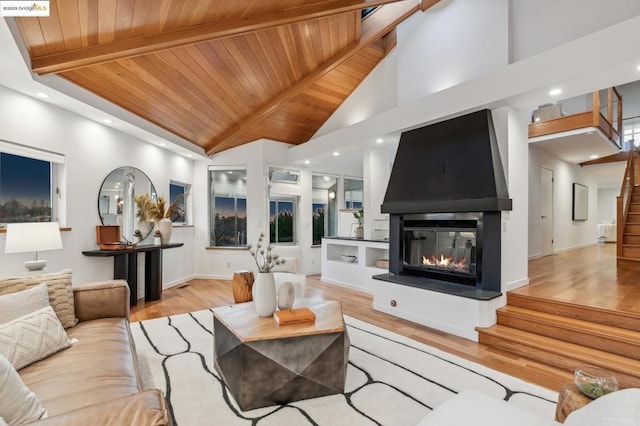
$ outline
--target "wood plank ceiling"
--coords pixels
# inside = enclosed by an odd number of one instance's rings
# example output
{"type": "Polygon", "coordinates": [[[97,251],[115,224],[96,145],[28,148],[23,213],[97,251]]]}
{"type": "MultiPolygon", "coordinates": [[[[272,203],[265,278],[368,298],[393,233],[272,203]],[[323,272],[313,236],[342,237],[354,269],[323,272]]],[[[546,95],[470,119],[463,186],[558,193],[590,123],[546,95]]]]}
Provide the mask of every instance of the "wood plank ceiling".
{"type": "Polygon", "coordinates": [[[56,74],[167,130],[201,147],[210,155],[261,138],[296,144],[307,142],[320,127],[396,44],[395,27],[418,10],[433,6],[434,0],[375,0],[279,0],[260,2],[249,0],[51,0],[49,17],[16,19],[31,58],[33,72],[40,74],[56,74]],[[377,10],[362,21],[361,9],[377,6],[377,10]]]}

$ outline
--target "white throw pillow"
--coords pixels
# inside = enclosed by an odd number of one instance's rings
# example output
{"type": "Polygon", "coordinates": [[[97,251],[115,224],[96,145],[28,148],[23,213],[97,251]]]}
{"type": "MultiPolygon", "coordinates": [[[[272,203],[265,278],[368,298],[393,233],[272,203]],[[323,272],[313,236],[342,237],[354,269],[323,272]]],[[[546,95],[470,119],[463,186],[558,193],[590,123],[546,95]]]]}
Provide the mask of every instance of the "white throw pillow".
{"type": "Polygon", "coordinates": [[[5,356],[14,366],[18,370],[34,362],[45,358],[61,350],[70,346],[71,342],[52,308],[49,306],[0,325],[0,354],[5,356]]]}
{"type": "Polygon", "coordinates": [[[46,283],[17,292],[0,296],[0,324],[2,324],[32,312],[36,311],[49,305],[48,292],[46,283]]]}
{"type": "Polygon", "coordinates": [[[13,366],[4,356],[0,355],[0,425],[5,425],[8,423],[12,425],[18,425],[33,422],[46,416],[46,411],[37,399],[34,393],[25,386],[17,372],[13,366]]]}
{"type": "Polygon", "coordinates": [[[272,268],[272,272],[281,272],[294,273],[298,273],[297,263],[298,259],[294,257],[280,257],[281,260],[284,260],[284,263],[276,265],[272,268]]]}
{"type": "Polygon", "coordinates": [[[570,413],[563,424],[566,426],[602,426],[606,425],[617,426],[640,426],[640,388],[629,388],[610,393],[596,399],[585,406],[570,413]]]}

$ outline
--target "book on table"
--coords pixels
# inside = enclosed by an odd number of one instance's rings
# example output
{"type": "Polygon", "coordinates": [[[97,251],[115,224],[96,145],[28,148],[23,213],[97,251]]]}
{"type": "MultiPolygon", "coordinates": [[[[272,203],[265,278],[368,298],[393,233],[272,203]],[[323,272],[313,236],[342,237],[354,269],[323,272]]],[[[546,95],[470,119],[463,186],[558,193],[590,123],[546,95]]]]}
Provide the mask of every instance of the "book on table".
{"type": "Polygon", "coordinates": [[[282,310],[278,310],[274,312],[274,317],[276,321],[279,325],[284,325],[306,323],[310,323],[315,321],[315,314],[308,308],[294,308],[296,309],[282,310]]]}

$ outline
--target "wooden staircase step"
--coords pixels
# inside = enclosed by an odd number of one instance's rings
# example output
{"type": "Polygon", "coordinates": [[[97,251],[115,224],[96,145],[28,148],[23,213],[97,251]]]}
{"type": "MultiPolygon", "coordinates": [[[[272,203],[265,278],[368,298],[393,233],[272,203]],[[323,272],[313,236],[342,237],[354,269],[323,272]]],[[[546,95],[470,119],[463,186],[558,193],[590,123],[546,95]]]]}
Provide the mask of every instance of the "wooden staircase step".
{"type": "Polygon", "coordinates": [[[629,207],[629,212],[640,212],[640,203],[636,202],[630,202],[629,207]]]}
{"type": "MultiPolygon", "coordinates": [[[[519,294],[512,292],[507,292],[507,305],[514,306],[538,311],[561,316],[573,318],[636,331],[640,331],[640,313],[624,311],[615,311],[598,307],[592,306],[579,305],[558,300],[552,300],[539,297],[519,294]]],[[[640,266],[640,261],[637,262],[640,266]]]]}
{"type": "Polygon", "coordinates": [[[520,356],[570,371],[583,364],[598,366],[611,370],[616,377],[621,387],[640,387],[640,361],[571,343],[500,325],[495,325],[488,328],[477,328],[479,335],[479,342],[520,356]]]}
{"type": "Polygon", "coordinates": [[[640,259],[636,258],[621,257],[617,257],[616,265],[617,267],[622,269],[634,271],[639,271],[640,273],[640,259]]]}
{"type": "Polygon", "coordinates": [[[640,211],[638,212],[630,212],[632,211],[628,212],[627,217],[626,223],[628,224],[631,223],[640,223],[640,211]]]}
{"type": "Polygon", "coordinates": [[[640,245],[640,234],[623,233],[623,244],[640,245]]]}
{"type": "Polygon", "coordinates": [[[631,358],[640,360],[640,332],[610,326],[568,317],[561,316],[508,305],[497,310],[498,324],[521,330],[588,347],[597,349],[631,358]]]}
{"type": "Polygon", "coordinates": [[[624,233],[635,234],[640,234],[640,224],[627,223],[625,226],[624,233]]]}
{"type": "Polygon", "coordinates": [[[620,256],[624,258],[639,259],[640,261],[640,245],[624,244],[622,246],[622,256],[620,256]]]}
{"type": "Polygon", "coordinates": [[[640,194],[638,193],[632,193],[630,203],[640,203],[640,194]]]}

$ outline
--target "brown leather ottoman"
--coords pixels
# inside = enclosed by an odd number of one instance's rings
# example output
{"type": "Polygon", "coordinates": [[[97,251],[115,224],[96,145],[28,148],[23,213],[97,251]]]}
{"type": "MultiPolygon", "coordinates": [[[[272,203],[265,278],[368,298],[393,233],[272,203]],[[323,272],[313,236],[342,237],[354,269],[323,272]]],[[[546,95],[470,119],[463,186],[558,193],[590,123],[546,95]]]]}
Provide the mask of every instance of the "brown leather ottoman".
{"type": "Polygon", "coordinates": [[[349,349],[349,341],[339,301],[306,300],[296,303],[295,307],[307,306],[317,315],[314,323],[279,326],[273,318],[262,318],[257,315],[252,302],[214,309],[214,363],[216,369],[238,404],[243,411],[273,405],[344,392],[349,349]]]}

